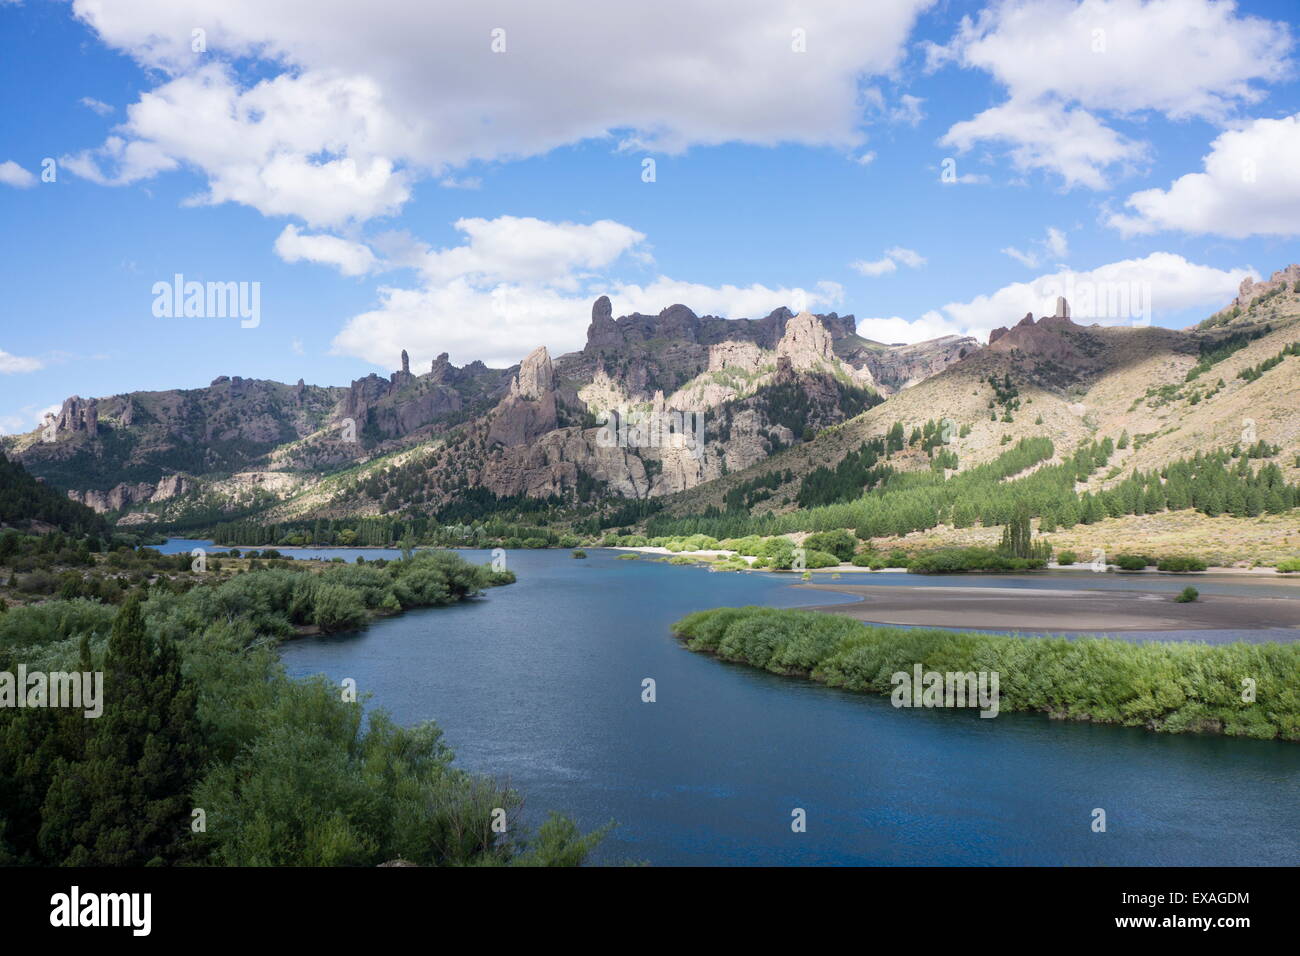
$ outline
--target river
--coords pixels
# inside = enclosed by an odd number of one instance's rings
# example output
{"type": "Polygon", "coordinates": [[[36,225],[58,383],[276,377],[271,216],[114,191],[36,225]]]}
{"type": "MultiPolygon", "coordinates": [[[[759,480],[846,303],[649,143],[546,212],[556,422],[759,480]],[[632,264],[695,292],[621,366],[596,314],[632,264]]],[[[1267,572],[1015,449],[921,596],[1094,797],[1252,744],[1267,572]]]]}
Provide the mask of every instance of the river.
{"type": "MultiPolygon", "coordinates": [[[[462,767],[507,781],[526,797],[526,816],[533,824],[558,809],[589,830],[614,819],[619,824],[595,855],[598,862],[647,861],[656,865],[741,864],[996,865],[1295,865],[1300,854],[1300,744],[1207,736],[1151,734],[1142,730],[1053,721],[1038,715],[1004,714],[990,721],[963,710],[894,710],[887,698],[857,695],[686,652],[669,631],[672,622],[690,611],[725,605],[795,606],[833,603],[835,595],[792,588],[792,575],[713,573],[590,548],[587,561],[558,550],[508,552],[518,582],[456,607],[422,610],[378,621],[360,633],[287,641],[281,655],[290,674],[351,678],[402,723],[436,719],[462,767]],[[642,702],[642,680],[656,681],[656,702],[642,702]],[[792,832],[792,811],[806,811],[806,832],[792,832]],[[1106,833],[1091,829],[1096,808],[1106,811],[1106,833]]],[[[1040,576],[962,576],[962,586],[1086,587],[1181,588],[1183,579],[1066,573],[1040,576]]],[[[1298,594],[1287,584],[1197,577],[1204,593],[1298,594]]],[[[394,551],[281,548],[295,556],[392,557],[394,551]]],[[[930,582],[910,575],[860,575],[851,581],[930,582]]],[[[176,551],[207,543],[176,540],[163,550],[176,551]]],[[[489,552],[465,551],[468,560],[488,561],[489,552]]]]}

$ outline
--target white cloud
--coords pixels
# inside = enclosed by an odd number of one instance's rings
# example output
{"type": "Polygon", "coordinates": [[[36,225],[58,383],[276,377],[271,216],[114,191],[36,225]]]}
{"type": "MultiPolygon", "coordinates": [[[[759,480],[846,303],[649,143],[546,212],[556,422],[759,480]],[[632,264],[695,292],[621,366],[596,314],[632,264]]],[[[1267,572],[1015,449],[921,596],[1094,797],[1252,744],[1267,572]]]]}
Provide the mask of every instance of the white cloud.
{"type": "Polygon", "coordinates": [[[1014,247],[1005,247],[1000,251],[1030,268],[1036,268],[1046,260],[1060,261],[1068,256],[1068,241],[1064,233],[1055,227],[1047,227],[1045,239],[1035,241],[1028,250],[1021,250],[1014,247]]]}
{"type": "Polygon", "coordinates": [[[1063,294],[1070,300],[1073,319],[1081,324],[1131,324],[1141,316],[1106,314],[1112,302],[1127,295],[1133,312],[1148,303],[1154,320],[1194,308],[1218,308],[1235,295],[1242,278],[1256,274],[1248,268],[1224,270],[1193,263],[1176,254],[1157,252],[1140,259],[1119,260],[1088,271],[1061,269],[1028,282],[1017,282],[964,302],[951,302],[910,321],[898,317],[858,319],[859,334],[879,341],[914,342],[949,334],[964,334],[985,340],[992,329],[1016,324],[1025,314],[1046,315],[1054,313],[1056,296],[1063,294]]]}
{"type": "Polygon", "coordinates": [[[419,267],[430,281],[439,282],[465,276],[481,281],[537,281],[560,287],[575,288],[580,273],[603,268],[642,242],[646,236],[613,220],[601,220],[588,225],[567,222],[553,223],[529,217],[502,216],[495,219],[469,218],[459,220],[453,225],[469,239],[464,245],[425,253],[419,267]]]}
{"type": "Polygon", "coordinates": [[[1166,189],[1153,188],[1132,194],[1125,203],[1135,214],[1114,213],[1107,222],[1127,236],[1169,230],[1243,238],[1255,235],[1300,236],[1300,113],[1280,119],[1257,119],[1245,127],[1220,133],[1203,160],[1204,172],[1184,174],[1166,189]]]}
{"type": "Polygon", "coordinates": [[[842,287],[832,282],[818,282],[812,291],[797,287],[772,288],[758,283],[743,287],[725,284],[717,287],[680,281],[661,276],[645,286],[616,282],[609,294],[616,314],[636,312],[654,314],[673,304],[684,304],[700,315],[712,315],[727,318],[754,318],[764,316],[784,305],[797,312],[824,310],[839,304],[843,297],[842,287]]]}
{"type": "Polygon", "coordinates": [[[1085,110],[1064,108],[1058,104],[1012,100],[952,126],[938,142],[964,152],[983,142],[997,142],[1008,146],[1013,164],[1018,171],[1048,170],[1061,175],[1067,187],[1080,185],[1095,189],[1106,188],[1106,168],[1119,164],[1130,166],[1146,158],[1148,148],[1143,144],[1126,139],[1085,110]]]}
{"type": "Polygon", "coordinates": [[[886,255],[895,260],[911,268],[918,268],[924,265],[927,260],[913,250],[896,246],[886,250],[886,255]]]}
{"type": "Polygon", "coordinates": [[[88,108],[102,116],[106,116],[114,111],[114,107],[100,100],[90,97],[84,97],[79,100],[80,104],[88,108]]]}
{"type": "Polygon", "coordinates": [[[914,320],[909,320],[896,316],[891,317],[861,318],[857,319],[857,334],[871,340],[888,344],[910,344],[950,335],[965,334],[961,327],[955,324],[937,312],[931,311],[914,320]]]}
{"type": "Polygon", "coordinates": [[[617,313],[657,313],[671,304],[684,303],[699,314],[756,318],[784,305],[799,310],[834,305],[843,299],[842,287],[830,282],[818,283],[813,289],[723,285],[715,287],[660,276],[645,284],[606,278],[599,271],[615,263],[624,253],[635,256],[645,236],[617,222],[604,220],[589,224],[559,223],[505,216],[494,220],[464,219],[454,225],[467,237],[464,245],[438,250],[425,248],[404,234],[387,234],[375,244],[393,252],[389,262],[417,267],[424,282],[417,288],[381,287],[378,307],[351,319],[333,340],[334,353],[358,356],[383,367],[391,366],[401,349],[407,349],[416,365],[422,365],[444,350],[459,364],[478,359],[497,365],[512,365],[538,344],[544,344],[556,355],[584,345],[592,299],[609,293],[617,313]]]}
{"type": "Polygon", "coordinates": [[[43,368],[44,364],[40,359],[13,355],[0,349],[0,374],[9,374],[30,372],[43,368]]]}
{"type": "Polygon", "coordinates": [[[8,160],[0,164],[0,183],[19,188],[29,188],[35,185],[38,179],[33,174],[12,160],[8,160]]]}
{"type": "Polygon", "coordinates": [[[892,122],[901,123],[914,127],[923,120],[925,115],[921,107],[924,99],[903,93],[900,98],[900,106],[891,111],[890,118],[892,122]]]}
{"type": "Polygon", "coordinates": [[[1057,259],[1064,259],[1069,254],[1068,242],[1064,232],[1054,227],[1048,227],[1047,234],[1044,244],[1048,252],[1057,259]]]}
{"type": "Polygon", "coordinates": [[[197,202],[243,202],[269,215],[294,215],[317,227],[392,213],[406,201],[415,177],[441,176],[474,160],[501,160],[535,155],[582,140],[616,136],[664,152],[730,141],[766,145],[787,142],[852,149],[862,143],[860,91],[863,76],[887,75],[899,65],[916,18],[934,0],[829,0],[792,13],[783,0],[700,5],[692,0],[663,0],[648,19],[638,7],[567,0],[541,5],[517,1],[500,8],[506,52],[491,52],[493,22],[471,5],[420,4],[394,0],[320,0],[307,16],[297,7],[204,0],[74,0],[74,10],[105,42],[172,77],[127,110],[128,119],[100,149],[70,157],[72,171],[104,183],[130,183],[182,165],[199,169],[210,186],[197,202]],[[207,53],[191,52],[191,31],[197,23],[206,29],[207,53]],[[791,52],[791,31],[806,30],[808,54],[791,52]]]}
{"type": "Polygon", "coordinates": [[[886,256],[878,260],[859,260],[851,263],[850,267],[864,276],[875,277],[895,272],[898,267],[891,257],[886,256]]]}
{"type": "Polygon", "coordinates": [[[308,261],[321,264],[334,265],[344,276],[355,276],[364,275],[376,269],[378,261],[369,247],[360,243],[325,234],[310,235],[301,233],[294,225],[288,224],[278,237],[274,246],[275,252],[286,262],[308,261]]]}
{"type": "Polygon", "coordinates": [[[127,119],[101,147],[63,158],[62,163],[76,174],[102,184],[123,186],[184,165],[197,168],[207,177],[208,191],[189,200],[195,204],[243,203],[269,215],[297,215],[313,226],[334,226],[396,211],[409,198],[409,173],[396,168],[394,156],[407,149],[414,132],[390,113],[376,84],[366,79],[322,75],[296,76],[285,74],[244,89],[224,66],[213,63],[158,87],[127,108],[127,119]]]}
{"type": "Polygon", "coordinates": [[[453,176],[446,176],[439,181],[439,185],[444,188],[468,190],[479,190],[482,186],[482,180],[478,177],[466,177],[460,178],[453,176]]]}
{"type": "Polygon", "coordinates": [[[884,93],[877,87],[869,87],[863,90],[862,99],[870,115],[879,117],[890,123],[907,125],[913,127],[917,126],[926,116],[922,108],[925,99],[909,94],[901,94],[896,105],[892,107],[888,104],[884,93]]]}
{"type": "Polygon", "coordinates": [[[59,403],[43,407],[31,404],[21,407],[16,413],[0,415],[0,434],[23,434],[44,423],[47,414],[57,415],[63,406],[59,403]]]}
{"type": "Polygon", "coordinates": [[[1103,123],[1095,114],[1105,112],[1128,118],[1149,111],[1177,120],[1196,118],[1223,123],[1242,107],[1259,102],[1265,93],[1259,86],[1284,80],[1290,75],[1289,55],[1294,44],[1289,24],[1240,15],[1235,3],[1208,0],[1000,0],[973,18],[965,17],[955,37],[946,46],[928,45],[928,65],[932,70],[948,63],[986,71],[1008,91],[1008,101],[954,126],[943,140],[964,149],[982,141],[1006,143],[1019,170],[1042,169],[1060,174],[1067,184],[1103,189],[1115,164],[1133,164],[1147,153],[1147,144],[1128,141],[1103,123]]]}
{"type": "Polygon", "coordinates": [[[860,260],[850,263],[850,267],[864,276],[875,277],[895,272],[899,263],[915,269],[921,267],[926,263],[926,259],[913,250],[895,246],[885,251],[884,255],[881,259],[872,261],[860,260]]]}

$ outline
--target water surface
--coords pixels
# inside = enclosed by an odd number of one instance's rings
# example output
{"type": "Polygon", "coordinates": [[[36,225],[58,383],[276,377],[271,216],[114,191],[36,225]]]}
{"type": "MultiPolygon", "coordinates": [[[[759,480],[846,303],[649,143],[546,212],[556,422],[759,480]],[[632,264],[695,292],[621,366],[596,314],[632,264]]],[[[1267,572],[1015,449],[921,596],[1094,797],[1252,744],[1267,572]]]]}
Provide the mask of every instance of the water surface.
{"type": "MultiPolygon", "coordinates": [[[[829,603],[833,595],[793,588],[790,575],[717,573],[642,560],[616,561],[617,552],[591,549],[587,560],[573,560],[567,551],[509,551],[519,582],[461,606],[417,611],[377,622],[362,633],[288,641],[281,652],[290,673],[351,677],[404,724],[436,718],[463,767],[507,780],[525,795],[531,822],[555,808],[591,829],[613,819],[620,824],[596,855],[599,861],[646,860],[656,864],[792,864],[1293,865],[1300,861],[1300,745],[1056,722],[1037,715],[1005,714],[987,721],[967,712],[895,710],[886,698],[852,694],[691,653],[671,637],[670,623],[689,611],[724,605],[760,604],[783,607],[829,603]],[[1107,811],[1107,833],[1091,832],[1093,808],[1107,811]],[[807,811],[807,833],[791,832],[793,809],[807,811]],[[642,679],[656,680],[657,702],[641,702],[642,679]]],[[[983,579],[996,586],[1110,585],[1113,575],[962,576],[963,587],[983,579]]],[[[287,553],[376,557],[386,552],[282,548],[287,553]]],[[[1197,581],[1198,588],[1243,588],[1251,583],[1197,581]]],[[[882,583],[903,584],[910,575],[881,575],[882,583]]],[[[1161,587],[1163,578],[1142,576],[1142,588],[1161,587]]],[[[488,561],[489,552],[463,552],[470,560],[488,561]]]]}

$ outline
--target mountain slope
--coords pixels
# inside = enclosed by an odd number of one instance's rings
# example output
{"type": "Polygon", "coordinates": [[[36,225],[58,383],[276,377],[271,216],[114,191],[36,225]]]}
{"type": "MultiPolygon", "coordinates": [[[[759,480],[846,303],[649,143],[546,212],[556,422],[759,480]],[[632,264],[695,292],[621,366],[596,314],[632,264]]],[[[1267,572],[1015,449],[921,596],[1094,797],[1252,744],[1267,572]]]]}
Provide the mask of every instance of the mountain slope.
{"type": "Polygon", "coordinates": [[[608,297],[595,301],[585,348],[554,360],[541,348],[512,369],[490,369],[478,361],[458,369],[440,355],[422,375],[412,372],[404,351],[400,369],[387,377],[370,374],[345,388],[295,385],[222,376],[205,388],[136,393],[86,400],[71,396],[48,426],[4,442],[33,471],[70,487],[73,498],[130,522],[195,520],[198,515],[267,511],[276,516],[311,514],[374,514],[388,508],[433,512],[454,505],[471,490],[489,502],[520,497],[573,502],[611,497],[641,499],[674,493],[740,470],[849,417],[980,347],[972,340],[952,337],[911,346],[886,346],[856,337],[853,316],[799,314],[781,308],[759,320],[731,320],[698,315],[678,304],[657,314],[613,317],[608,297]],[[607,442],[607,420],[634,428],[607,442]]]}

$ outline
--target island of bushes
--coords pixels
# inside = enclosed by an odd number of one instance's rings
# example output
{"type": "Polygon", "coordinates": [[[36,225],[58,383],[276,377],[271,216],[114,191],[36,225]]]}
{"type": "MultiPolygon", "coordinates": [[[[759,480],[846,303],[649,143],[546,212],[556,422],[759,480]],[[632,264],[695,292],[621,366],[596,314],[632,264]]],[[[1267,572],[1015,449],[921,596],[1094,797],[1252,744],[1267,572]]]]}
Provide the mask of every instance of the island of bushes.
{"type": "Polygon", "coordinates": [[[893,673],[911,672],[918,662],[924,671],[999,674],[1000,710],[1040,712],[1061,719],[1093,721],[1165,732],[1202,732],[1267,739],[1300,740],[1300,644],[1264,644],[1134,643],[1104,638],[1017,637],[935,629],[868,626],[852,619],[811,611],[742,607],[701,611],[679,620],[673,628],[689,649],[785,675],[803,677],[855,692],[891,694],[893,673]]]}

